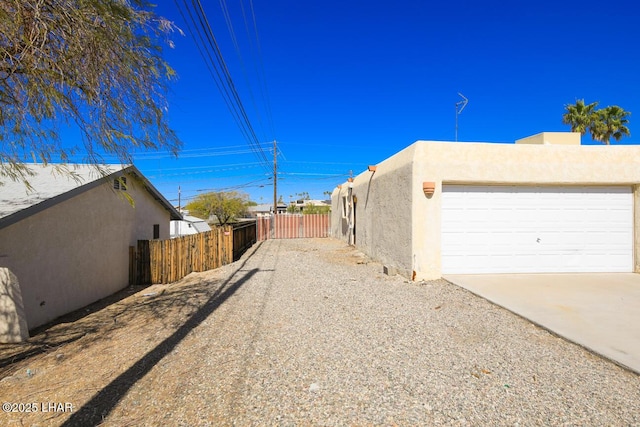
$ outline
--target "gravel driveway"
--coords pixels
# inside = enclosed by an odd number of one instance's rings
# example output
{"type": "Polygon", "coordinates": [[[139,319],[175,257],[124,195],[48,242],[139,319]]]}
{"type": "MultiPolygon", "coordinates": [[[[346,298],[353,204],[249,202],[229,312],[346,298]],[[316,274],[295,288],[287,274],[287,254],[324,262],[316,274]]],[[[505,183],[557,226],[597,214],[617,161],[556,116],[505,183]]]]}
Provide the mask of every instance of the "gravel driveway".
{"type": "Polygon", "coordinates": [[[220,270],[223,274],[215,291],[175,332],[142,357],[134,357],[126,372],[122,372],[73,412],[64,425],[166,425],[394,426],[433,425],[586,425],[640,425],[640,377],[555,336],[506,311],[443,280],[414,284],[399,276],[383,276],[381,267],[342,242],[330,239],[268,240],[254,247],[241,260],[220,270]]]}

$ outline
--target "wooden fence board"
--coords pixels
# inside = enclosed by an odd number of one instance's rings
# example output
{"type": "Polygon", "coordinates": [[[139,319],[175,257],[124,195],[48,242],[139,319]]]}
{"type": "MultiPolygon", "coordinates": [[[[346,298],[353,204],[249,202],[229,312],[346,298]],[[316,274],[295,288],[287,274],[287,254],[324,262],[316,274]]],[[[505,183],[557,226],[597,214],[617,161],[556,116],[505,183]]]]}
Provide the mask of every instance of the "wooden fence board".
{"type": "Polygon", "coordinates": [[[200,272],[217,268],[233,261],[233,252],[234,236],[231,225],[212,229],[211,231],[165,240],[138,241],[137,248],[130,248],[130,261],[131,265],[130,278],[130,284],[145,284],[170,283],[178,280],[192,272],[200,272]]]}
{"type": "Polygon", "coordinates": [[[233,260],[235,261],[239,259],[243,253],[257,241],[257,222],[254,221],[235,225],[233,229],[233,260]]]}
{"type": "Polygon", "coordinates": [[[275,217],[275,234],[272,229],[273,216],[258,217],[255,222],[237,225],[233,228],[229,226],[215,228],[211,231],[167,240],[138,241],[137,248],[130,248],[130,284],[138,284],[170,283],[178,280],[192,272],[200,272],[214,269],[239,259],[242,254],[257,241],[262,241],[272,238],[307,238],[328,237],[330,233],[330,214],[280,214],[275,217]]]}

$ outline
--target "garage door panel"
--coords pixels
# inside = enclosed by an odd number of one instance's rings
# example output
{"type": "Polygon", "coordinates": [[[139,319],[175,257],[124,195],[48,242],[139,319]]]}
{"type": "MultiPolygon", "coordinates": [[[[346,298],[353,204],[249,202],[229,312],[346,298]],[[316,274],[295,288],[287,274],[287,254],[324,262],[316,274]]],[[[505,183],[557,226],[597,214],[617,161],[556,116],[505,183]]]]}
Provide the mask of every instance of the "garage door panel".
{"type": "Polygon", "coordinates": [[[626,227],[628,224],[628,219],[629,211],[620,209],[613,209],[606,212],[606,221],[610,223],[611,226],[615,226],[617,225],[621,227],[626,227]]]}
{"type": "Polygon", "coordinates": [[[565,187],[471,186],[456,186],[444,185],[442,196],[442,269],[444,273],[557,272],[601,272],[632,271],[633,247],[633,199],[630,187],[565,187]]]}

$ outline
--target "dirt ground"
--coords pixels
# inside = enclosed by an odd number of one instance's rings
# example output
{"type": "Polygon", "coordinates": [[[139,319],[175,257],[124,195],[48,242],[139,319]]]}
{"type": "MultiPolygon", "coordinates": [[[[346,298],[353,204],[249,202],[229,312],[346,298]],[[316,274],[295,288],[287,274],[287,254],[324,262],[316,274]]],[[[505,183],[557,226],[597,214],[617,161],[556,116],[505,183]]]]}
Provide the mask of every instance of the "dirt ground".
{"type": "Polygon", "coordinates": [[[237,262],[212,271],[191,274],[176,283],[129,289],[35,331],[25,344],[0,346],[0,426],[95,426],[346,425],[564,425],[639,425],[639,377],[443,280],[417,283],[396,275],[384,275],[382,266],[343,242],[331,239],[270,240],[255,245],[237,262]]]}
{"type": "MultiPolygon", "coordinates": [[[[154,350],[161,344],[168,344],[185,336],[193,326],[194,314],[223,291],[230,277],[242,261],[238,261],[221,268],[201,273],[193,273],[176,283],[143,287],[129,287],[110,297],[61,318],[52,323],[31,331],[31,338],[25,343],[0,345],[0,403],[13,405],[2,409],[0,426],[27,425],[40,426],[63,425],[70,415],[89,402],[95,402],[101,391],[117,382],[125,384],[129,381],[125,376],[135,372],[142,372],[165,355],[154,350]]],[[[358,264],[367,262],[363,256],[351,248],[342,248],[337,251],[324,253],[332,262],[358,264]]],[[[159,399],[171,391],[156,383],[157,389],[151,392],[159,399]]],[[[132,413],[130,425],[138,425],[136,416],[132,413]]],[[[316,246],[328,243],[328,239],[317,239],[316,246]]]]}
{"type": "MultiPolygon", "coordinates": [[[[224,286],[224,280],[233,264],[219,269],[201,273],[193,273],[180,281],[169,285],[155,285],[148,287],[130,287],[111,297],[62,318],[51,324],[33,331],[30,339],[25,343],[0,346],[0,402],[15,404],[8,414],[4,405],[1,425],[59,425],[135,362],[144,359],[145,354],[185,326],[185,322],[224,286]]],[[[157,392],[160,397],[164,391],[160,383],[157,392]]]]}

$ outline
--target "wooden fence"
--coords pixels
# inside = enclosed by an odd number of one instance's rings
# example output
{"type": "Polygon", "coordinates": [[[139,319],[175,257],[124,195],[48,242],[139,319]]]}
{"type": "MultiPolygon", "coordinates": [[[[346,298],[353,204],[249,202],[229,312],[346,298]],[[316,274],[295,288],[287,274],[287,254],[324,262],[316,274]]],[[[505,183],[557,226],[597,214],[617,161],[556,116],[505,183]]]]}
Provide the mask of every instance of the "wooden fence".
{"type": "Polygon", "coordinates": [[[251,222],[215,228],[210,231],[166,240],[140,240],[136,247],[130,247],[130,260],[129,283],[133,285],[143,285],[174,282],[193,272],[199,272],[214,269],[239,259],[241,255],[257,241],[262,241],[271,238],[281,239],[300,238],[328,237],[330,232],[330,214],[311,214],[307,215],[293,214],[281,214],[275,216],[275,235],[271,227],[272,217],[263,217],[251,222]]]}
{"type": "Polygon", "coordinates": [[[238,223],[233,226],[233,261],[238,260],[247,249],[257,242],[257,225],[255,221],[249,221],[251,222],[238,223]]]}
{"type": "Polygon", "coordinates": [[[310,214],[306,215],[300,214],[279,214],[275,216],[275,233],[272,227],[273,214],[272,216],[261,217],[257,219],[257,240],[262,241],[271,238],[281,239],[302,238],[329,237],[330,233],[330,214],[310,214]]]}
{"type": "Polygon", "coordinates": [[[192,272],[199,272],[217,268],[233,261],[233,240],[234,234],[231,226],[214,228],[210,231],[166,240],[138,240],[137,250],[130,249],[130,283],[141,285],[164,283],[170,283],[178,280],[192,272]]]}

